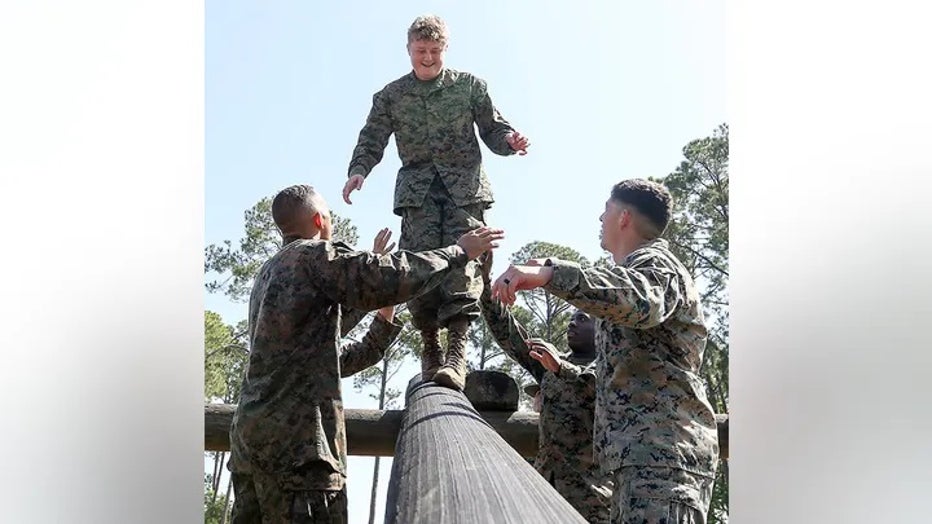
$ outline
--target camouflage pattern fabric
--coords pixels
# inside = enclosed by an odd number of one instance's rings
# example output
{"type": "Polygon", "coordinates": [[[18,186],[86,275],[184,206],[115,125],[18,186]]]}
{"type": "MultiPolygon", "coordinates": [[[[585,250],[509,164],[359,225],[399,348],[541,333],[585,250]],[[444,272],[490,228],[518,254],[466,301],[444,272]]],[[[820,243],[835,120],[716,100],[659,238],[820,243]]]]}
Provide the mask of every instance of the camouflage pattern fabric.
{"type": "Polygon", "coordinates": [[[399,252],[380,256],[367,252],[355,252],[343,243],[315,240],[296,240],[286,245],[260,268],[254,284],[249,307],[250,358],[232,425],[230,470],[236,473],[269,475],[289,491],[340,490],[344,486],[346,471],[346,438],[340,379],[376,363],[402,327],[376,317],[364,339],[340,348],[342,305],[365,312],[408,300],[436,285],[452,270],[465,267],[468,256],[457,245],[422,253],[399,252]]]}
{"type": "Polygon", "coordinates": [[[611,520],[612,524],[705,524],[707,512],[710,505],[714,478],[698,475],[674,468],[623,467],[615,475],[615,493],[613,497],[611,520]]]}
{"type": "MultiPolygon", "coordinates": [[[[422,251],[441,246],[454,244],[461,235],[484,225],[484,207],[480,203],[461,207],[454,204],[439,177],[435,177],[422,207],[404,207],[399,248],[413,251],[422,251]]],[[[483,287],[478,261],[471,261],[461,270],[451,271],[440,285],[430,291],[411,300],[407,304],[412,316],[412,325],[421,330],[445,328],[452,317],[465,316],[471,321],[480,315],[478,300],[483,287]]]]}
{"type": "Polygon", "coordinates": [[[445,68],[435,80],[421,82],[412,72],[390,83],[373,96],[372,108],[361,131],[349,165],[348,176],[358,175],[367,176],[381,160],[390,137],[393,133],[402,164],[396,179],[393,208],[395,213],[402,217],[402,208],[422,206],[435,176],[439,175],[454,204],[459,207],[480,203],[486,208],[495,200],[481,162],[481,153],[473,125],[478,127],[480,137],[492,152],[503,156],[515,154],[504,138],[515,129],[500,115],[490,99],[485,81],[465,72],[445,68]]]}
{"type": "MultiPolygon", "coordinates": [[[[583,269],[573,262],[553,260],[553,277],[546,289],[596,318],[597,379],[593,444],[597,459],[606,473],[613,473],[624,467],[662,467],[683,470],[703,477],[714,478],[719,454],[716,423],[699,374],[707,338],[698,291],[689,273],[670,251],[666,240],[658,239],[649,242],[629,254],[622,263],[610,269],[598,268],[583,269]]],[[[574,373],[569,364],[565,372],[574,373]]]]}
{"type": "Polygon", "coordinates": [[[319,490],[315,491],[295,491],[282,489],[274,477],[257,474],[233,474],[232,479],[236,493],[231,514],[231,524],[344,524],[348,522],[347,500],[345,489],[332,491],[319,490]]]}

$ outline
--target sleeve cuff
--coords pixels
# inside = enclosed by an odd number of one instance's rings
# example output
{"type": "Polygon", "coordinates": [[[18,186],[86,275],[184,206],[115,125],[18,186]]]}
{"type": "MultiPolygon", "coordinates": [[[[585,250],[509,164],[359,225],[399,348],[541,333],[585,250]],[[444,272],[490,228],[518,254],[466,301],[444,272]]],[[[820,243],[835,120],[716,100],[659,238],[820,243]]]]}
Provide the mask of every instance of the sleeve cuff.
{"type": "Polygon", "coordinates": [[[397,317],[393,319],[390,323],[380,316],[381,315],[376,314],[372,322],[372,333],[380,338],[384,338],[389,341],[393,341],[401,331],[404,326],[398,322],[397,317]]]}
{"type": "Polygon", "coordinates": [[[455,244],[439,250],[448,255],[448,260],[450,265],[456,267],[465,267],[469,261],[466,251],[458,245],[455,244]]]}
{"type": "Polygon", "coordinates": [[[555,259],[548,259],[545,265],[549,266],[553,268],[553,275],[550,282],[543,287],[547,290],[553,292],[565,293],[570,293],[578,288],[581,269],[580,265],[574,262],[555,259]]]}
{"type": "Polygon", "coordinates": [[[560,369],[555,375],[560,379],[566,381],[577,380],[586,375],[592,375],[592,370],[590,366],[580,366],[572,363],[565,360],[561,360],[560,369]]]}
{"type": "Polygon", "coordinates": [[[576,378],[579,374],[579,370],[574,368],[576,367],[564,360],[560,360],[560,369],[554,374],[559,378],[564,380],[569,379],[576,378]]]}

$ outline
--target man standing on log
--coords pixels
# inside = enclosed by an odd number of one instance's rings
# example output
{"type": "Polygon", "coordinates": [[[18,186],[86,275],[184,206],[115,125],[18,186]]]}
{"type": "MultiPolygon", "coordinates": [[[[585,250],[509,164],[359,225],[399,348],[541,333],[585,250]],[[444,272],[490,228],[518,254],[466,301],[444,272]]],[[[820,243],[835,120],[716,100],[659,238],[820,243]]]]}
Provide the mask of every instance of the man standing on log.
{"type": "Polygon", "coordinates": [[[578,310],[573,314],[567,330],[567,342],[571,352],[566,355],[559,355],[554,347],[541,339],[530,339],[525,329],[501,303],[491,300],[490,286],[486,285],[481,300],[483,314],[489,329],[503,351],[531,374],[538,382],[539,414],[539,448],[534,464],[535,468],[589,523],[598,524],[609,523],[612,488],[610,479],[602,473],[593,456],[593,417],[596,378],[591,365],[595,357],[594,322],[587,313],[578,310]],[[533,357],[538,352],[547,352],[584,370],[573,373],[564,373],[549,371],[533,357]]]}
{"type": "MultiPolygon", "coordinates": [[[[597,318],[596,345],[598,349],[594,440],[595,453],[604,471],[613,475],[612,523],[659,522],[690,524],[706,523],[719,452],[715,419],[699,374],[707,337],[698,290],[685,267],[670,250],[667,241],[660,238],[671,216],[671,196],[665,187],[651,181],[632,179],[615,184],[602,215],[602,247],[612,253],[616,265],[610,269],[594,268],[583,269],[576,263],[555,259],[538,259],[507,269],[494,283],[492,296],[512,305],[516,291],[541,287],[597,318]]],[[[535,356],[551,371],[569,375],[580,373],[582,369],[543,352],[535,356]]]]}
{"type": "MultiPolygon", "coordinates": [[[[506,121],[492,103],[485,81],[469,73],[443,67],[449,36],[445,22],[437,16],[421,16],[414,21],[407,31],[407,47],[413,71],[387,85],[373,96],[372,107],[352,155],[343,192],[344,201],[349,205],[352,191],[362,188],[364,180],[381,160],[389,138],[393,133],[402,165],[397,175],[394,196],[394,213],[402,217],[399,248],[414,250],[435,249],[449,244],[465,232],[484,225],[485,212],[493,202],[491,189],[482,166],[480,149],[474,128],[491,151],[499,155],[525,154],[530,142],[506,121]]],[[[423,339],[422,378],[461,391],[465,386],[467,333],[471,322],[479,316],[478,300],[482,283],[476,261],[449,273],[446,279],[431,291],[408,302],[413,326],[419,330],[423,339]],[[444,359],[437,330],[447,327],[448,349],[444,359]]]]}
{"type": "Polygon", "coordinates": [[[346,522],[346,443],[340,379],[376,363],[402,327],[393,321],[393,305],[409,299],[439,283],[450,271],[463,268],[469,261],[495,247],[503,232],[483,227],[461,236],[455,245],[419,253],[401,251],[387,255],[390,233],[384,229],[376,238],[376,253],[352,251],[346,244],[331,241],[332,223],[327,202],[308,185],[288,187],[273,198],[272,216],[283,237],[283,248],[261,267],[254,282],[249,305],[248,329],[250,356],[240,398],[231,427],[231,470],[235,496],[232,523],[346,522]],[[345,307],[367,312],[381,307],[363,341],[340,349],[338,340],[361,316],[357,314],[343,327],[345,307]]]}

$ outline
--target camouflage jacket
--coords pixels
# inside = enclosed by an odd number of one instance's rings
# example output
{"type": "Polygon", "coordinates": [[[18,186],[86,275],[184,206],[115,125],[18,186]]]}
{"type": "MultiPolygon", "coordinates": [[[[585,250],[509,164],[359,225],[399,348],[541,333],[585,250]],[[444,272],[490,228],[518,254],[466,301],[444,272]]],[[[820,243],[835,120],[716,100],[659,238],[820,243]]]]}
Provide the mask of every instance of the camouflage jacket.
{"type": "Polygon", "coordinates": [[[491,300],[488,291],[491,286],[486,286],[482,298],[482,310],[488,327],[496,341],[506,354],[529,372],[540,384],[542,398],[539,422],[539,436],[538,451],[534,465],[538,472],[546,479],[581,513],[591,519],[602,512],[606,521],[612,491],[610,478],[602,473],[593,457],[593,415],[595,396],[595,377],[591,359],[576,357],[569,353],[564,356],[564,361],[575,365],[571,373],[564,373],[562,369],[556,374],[548,371],[529,355],[529,350],[525,341],[528,337],[526,330],[499,302],[491,300]]]}
{"type": "MultiPolygon", "coordinates": [[[[604,471],[611,472],[623,466],[661,466],[678,468],[702,475],[714,476],[718,455],[717,426],[699,374],[707,337],[698,291],[689,273],[670,251],[666,240],[659,239],[650,242],[631,253],[621,264],[610,269],[583,268],[572,262],[553,260],[553,277],[546,289],[596,318],[597,374],[594,445],[598,459],[604,471]]],[[[578,374],[583,370],[567,364],[561,373],[578,374]]]]}
{"type": "Polygon", "coordinates": [[[354,320],[343,327],[344,307],[367,311],[402,302],[430,289],[444,278],[450,269],[464,267],[468,258],[459,246],[418,253],[402,251],[380,257],[369,252],[355,252],[343,243],[315,240],[299,240],[289,243],[263,265],[257,274],[250,299],[248,325],[250,356],[231,430],[231,471],[246,473],[256,471],[278,476],[282,486],[292,489],[342,489],[346,472],[346,438],[340,379],[376,363],[401,327],[376,318],[363,341],[340,348],[340,338],[360,317],[357,310],[346,312],[354,320]]]}
{"type": "Polygon", "coordinates": [[[419,81],[412,72],[390,83],[373,96],[372,107],[358,140],[349,165],[348,176],[359,174],[366,177],[381,160],[390,136],[394,133],[397,148],[402,164],[396,179],[393,208],[399,216],[403,207],[420,207],[435,176],[439,175],[456,205],[463,206],[480,202],[491,204],[494,198],[481,162],[481,153],[473,126],[477,126],[481,137],[491,151],[502,156],[514,154],[504,137],[514,130],[493,105],[484,81],[468,73],[445,69],[434,81],[419,81]]]}

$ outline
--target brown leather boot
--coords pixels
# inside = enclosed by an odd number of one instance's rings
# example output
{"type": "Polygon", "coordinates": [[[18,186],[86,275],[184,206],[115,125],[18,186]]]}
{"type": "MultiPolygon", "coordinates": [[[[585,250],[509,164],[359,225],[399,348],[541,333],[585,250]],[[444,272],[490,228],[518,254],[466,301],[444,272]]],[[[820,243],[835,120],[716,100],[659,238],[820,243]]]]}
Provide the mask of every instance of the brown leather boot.
{"type": "Polygon", "coordinates": [[[421,355],[422,381],[431,381],[443,363],[443,357],[438,335],[438,331],[436,330],[425,330],[421,331],[421,335],[423,344],[423,351],[421,355]]]}
{"type": "Polygon", "coordinates": [[[433,380],[436,384],[461,391],[464,389],[467,370],[466,350],[469,319],[453,319],[448,326],[448,349],[445,363],[434,376],[433,380]]]}

